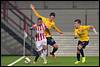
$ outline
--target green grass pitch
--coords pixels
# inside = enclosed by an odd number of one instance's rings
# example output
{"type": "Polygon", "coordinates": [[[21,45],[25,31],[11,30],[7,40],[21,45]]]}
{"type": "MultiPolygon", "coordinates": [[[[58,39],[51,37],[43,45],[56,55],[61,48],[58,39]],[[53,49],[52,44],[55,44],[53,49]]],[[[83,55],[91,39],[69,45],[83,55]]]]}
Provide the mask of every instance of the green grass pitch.
{"type": "MultiPolygon", "coordinates": [[[[43,64],[43,60],[40,58],[39,58],[37,63],[35,64],[26,64],[24,63],[24,59],[23,59],[17,63],[12,66],[99,66],[99,56],[87,56],[86,59],[86,63],[80,63],[76,65],[73,63],[76,61],[76,57],[72,56],[58,56],[55,58],[51,57],[47,57],[48,63],[49,64],[43,64]]],[[[11,63],[15,61],[22,56],[1,56],[1,66],[6,66],[11,63]]]]}

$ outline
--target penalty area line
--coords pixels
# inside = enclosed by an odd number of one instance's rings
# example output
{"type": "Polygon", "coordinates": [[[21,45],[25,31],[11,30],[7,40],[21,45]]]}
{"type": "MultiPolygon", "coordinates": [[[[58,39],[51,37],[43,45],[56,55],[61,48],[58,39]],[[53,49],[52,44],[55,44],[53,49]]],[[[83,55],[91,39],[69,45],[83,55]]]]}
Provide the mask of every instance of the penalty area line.
{"type": "Polygon", "coordinates": [[[22,60],[25,56],[23,56],[21,57],[15,61],[7,65],[7,66],[11,66],[22,60]]]}

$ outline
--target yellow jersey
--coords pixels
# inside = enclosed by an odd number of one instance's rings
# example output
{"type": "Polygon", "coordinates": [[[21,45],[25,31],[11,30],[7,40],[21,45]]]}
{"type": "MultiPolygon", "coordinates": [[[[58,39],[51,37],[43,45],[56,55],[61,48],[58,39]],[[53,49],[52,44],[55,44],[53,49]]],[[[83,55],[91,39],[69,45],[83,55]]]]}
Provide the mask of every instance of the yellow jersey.
{"type": "Polygon", "coordinates": [[[79,28],[74,30],[74,35],[79,38],[80,41],[88,41],[89,39],[89,30],[90,26],[83,25],[82,24],[79,28]]]}
{"type": "Polygon", "coordinates": [[[38,13],[35,14],[40,18],[42,18],[43,23],[45,24],[48,29],[48,31],[45,31],[46,38],[47,37],[51,37],[50,29],[54,28],[54,30],[55,28],[57,32],[61,32],[62,31],[58,28],[56,26],[54,21],[50,21],[50,19],[42,16],[38,13]]]}

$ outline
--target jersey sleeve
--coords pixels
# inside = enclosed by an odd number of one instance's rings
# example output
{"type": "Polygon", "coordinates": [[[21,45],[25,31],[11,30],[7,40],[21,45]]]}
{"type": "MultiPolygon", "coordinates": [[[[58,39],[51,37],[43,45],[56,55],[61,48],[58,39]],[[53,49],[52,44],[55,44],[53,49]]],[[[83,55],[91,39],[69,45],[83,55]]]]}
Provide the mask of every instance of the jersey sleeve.
{"type": "Polygon", "coordinates": [[[45,28],[45,32],[48,32],[49,35],[51,35],[50,31],[44,23],[43,24],[45,28]]]}
{"type": "Polygon", "coordinates": [[[40,15],[40,19],[41,17],[44,24],[46,23],[46,19],[48,18],[41,16],[40,15]]]}
{"type": "Polygon", "coordinates": [[[53,27],[57,32],[62,33],[62,31],[54,24],[53,23],[53,27]]]}
{"type": "Polygon", "coordinates": [[[38,13],[35,9],[34,11],[35,15],[39,18],[43,18],[42,19],[44,24],[45,22],[44,21],[46,21],[46,18],[40,15],[39,12],[38,13]]]}
{"type": "Polygon", "coordinates": [[[38,17],[42,19],[43,23],[46,23],[46,20],[47,18],[43,16],[39,15],[38,17]]]}
{"type": "Polygon", "coordinates": [[[42,23],[45,29],[48,27],[43,23],[42,23]]]}
{"type": "Polygon", "coordinates": [[[34,24],[33,23],[32,28],[36,28],[36,26],[38,25],[34,24]]]}
{"type": "Polygon", "coordinates": [[[74,30],[74,36],[77,37],[78,36],[77,31],[79,30],[75,29],[74,30]]]}
{"type": "Polygon", "coordinates": [[[83,30],[89,30],[90,28],[90,26],[88,24],[87,26],[83,26],[83,30]]]}

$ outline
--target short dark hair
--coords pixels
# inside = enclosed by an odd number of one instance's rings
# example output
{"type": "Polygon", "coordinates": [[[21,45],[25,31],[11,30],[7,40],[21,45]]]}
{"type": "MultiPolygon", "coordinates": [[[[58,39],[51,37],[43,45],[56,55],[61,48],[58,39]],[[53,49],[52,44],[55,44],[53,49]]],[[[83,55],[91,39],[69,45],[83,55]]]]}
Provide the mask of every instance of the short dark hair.
{"type": "Polygon", "coordinates": [[[37,20],[42,20],[42,18],[38,18],[37,20]]]}
{"type": "Polygon", "coordinates": [[[81,24],[81,20],[80,19],[76,19],[76,20],[73,21],[75,22],[79,22],[77,23],[81,24]]]}
{"type": "Polygon", "coordinates": [[[55,14],[56,13],[52,12],[48,15],[50,16],[54,16],[55,18],[55,14]]]}

